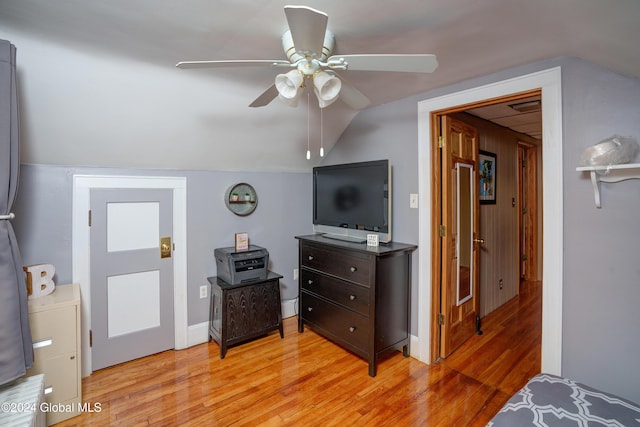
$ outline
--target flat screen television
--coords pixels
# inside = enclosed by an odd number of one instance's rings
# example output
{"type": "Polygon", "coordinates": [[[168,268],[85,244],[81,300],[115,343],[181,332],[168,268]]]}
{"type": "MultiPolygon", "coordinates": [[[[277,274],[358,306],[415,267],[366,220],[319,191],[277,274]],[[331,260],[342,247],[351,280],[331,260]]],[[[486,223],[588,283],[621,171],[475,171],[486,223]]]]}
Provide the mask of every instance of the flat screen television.
{"type": "Polygon", "coordinates": [[[380,160],[355,163],[313,167],[313,217],[314,231],[328,237],[357,242],[366,242],[367,234],[377,234],[381,242],[391,242],[391,219],[392,203],[391,166],[388,160],[380,160]]]}

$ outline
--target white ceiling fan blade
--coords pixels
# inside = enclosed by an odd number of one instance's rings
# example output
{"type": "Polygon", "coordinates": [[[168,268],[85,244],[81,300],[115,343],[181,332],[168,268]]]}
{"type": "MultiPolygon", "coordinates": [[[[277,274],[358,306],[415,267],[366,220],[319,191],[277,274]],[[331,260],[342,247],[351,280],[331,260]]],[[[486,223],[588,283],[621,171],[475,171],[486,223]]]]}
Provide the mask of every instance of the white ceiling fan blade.
{"type": "Polygon", "coordinates": [[[437,68],[438,63],[435,55],[429,54],[357,54],[353,55],[335,55],[330,57],[327,61],[330,67],[341,68],[338,64],[343,62],[347,65],[346,70],[377,71],[411,72],[424,73],[431,73],[437,68]]]}
{"type": "Polygon", "coordinates": [[[206,68],[217,68],[240,67],[272,66],[282,66],[291,67],[292,65],[289,61],[279,60],[220,60],[216,61],[184,61],[176,63],[176,67],[183,69],[206,68]]]}
{"type": "Polygon", "coordinates": [[[275,84],[273,84],[265,91],[252,102],[249,106],[252,107],[262,107],[267,105],[274,99],[278,96],[278,92],[276,88],[275,84]]]}
{"type": "Polygon", "coordinates": [[[328,15],[325,13],[306,6],[294,6],[288,5],[284,7],[285,13],[295,48],[299,52],[312,52],[318,55],[322,54],[323,45],[328,19],[328,15]]]}
{"type": "Polygon", "coordinates": [[[339,98],[350,107],[356,110],[361,110],[369,106],[371,102],[366,95],[356,88],[342,76],[336,75],[338,74],[331,70],[326,70],[327,73],[340,79],[342,84],[340,91],[339,98]]]}
{"type": "Polygon", "coordinates": [[[342,78],[342,86],[340,92],[339,98],[344,102],[350,107],[355,110],[361,110],[369,106],[371,102],[361,91],[357,89],[353,86],[347,83],[342,78]]]}

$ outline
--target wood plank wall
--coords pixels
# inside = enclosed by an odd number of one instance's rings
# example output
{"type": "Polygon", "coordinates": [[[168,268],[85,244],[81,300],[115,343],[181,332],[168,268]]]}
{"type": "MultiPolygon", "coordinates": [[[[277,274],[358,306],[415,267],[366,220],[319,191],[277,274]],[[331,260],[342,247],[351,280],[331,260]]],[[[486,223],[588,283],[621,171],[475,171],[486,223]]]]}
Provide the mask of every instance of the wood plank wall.
{"type": "Polygon", "coordinates": [[[477,128],[479,133],[479,145],[481,150],[488,151],[496,154],[496,204],[480,205],[480,237],[486,240],[480,251],[480,316],[484,317],[517,295],[520,281],[519,266],[519,240],[517,199],[518,195],[518,168],[517,145],[519,141],[537,144],[535,139],[465,113],[457,113],[452,116],[477,128]],[[515,207],[511,202],[515,200],[515,207]],[[502,279],[502,288],[499,286],[502,279]]]}

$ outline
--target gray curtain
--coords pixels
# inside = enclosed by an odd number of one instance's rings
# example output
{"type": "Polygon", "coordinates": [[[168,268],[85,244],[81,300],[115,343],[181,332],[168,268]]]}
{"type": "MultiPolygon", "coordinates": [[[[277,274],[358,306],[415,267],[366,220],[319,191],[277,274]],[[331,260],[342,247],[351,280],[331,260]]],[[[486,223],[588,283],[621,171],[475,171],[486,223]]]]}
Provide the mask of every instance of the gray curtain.
{"type": "Polygon", "coordinates": [[[22,269],[22,262],[13,228],[10,222],[13,216],[11,209],[16,193],[19,168],[19,138],[18,103],[16,81],[16,47],[7,41],[0,39],[0,386],[24,375],[33,363],[33,351],[29,326],[25,274],[22,269]]]}

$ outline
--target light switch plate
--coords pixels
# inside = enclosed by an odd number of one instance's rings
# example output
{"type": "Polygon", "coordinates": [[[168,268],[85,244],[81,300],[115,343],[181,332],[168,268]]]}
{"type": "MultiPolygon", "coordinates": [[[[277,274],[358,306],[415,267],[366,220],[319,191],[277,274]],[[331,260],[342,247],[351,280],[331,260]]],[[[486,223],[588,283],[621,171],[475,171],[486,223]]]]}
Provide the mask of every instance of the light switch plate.
{"type": "Polygon", "coordinates": [[[411,193],[410,196],[410,208],[418,208],[418,194],[414,193],[411,193]]]}

